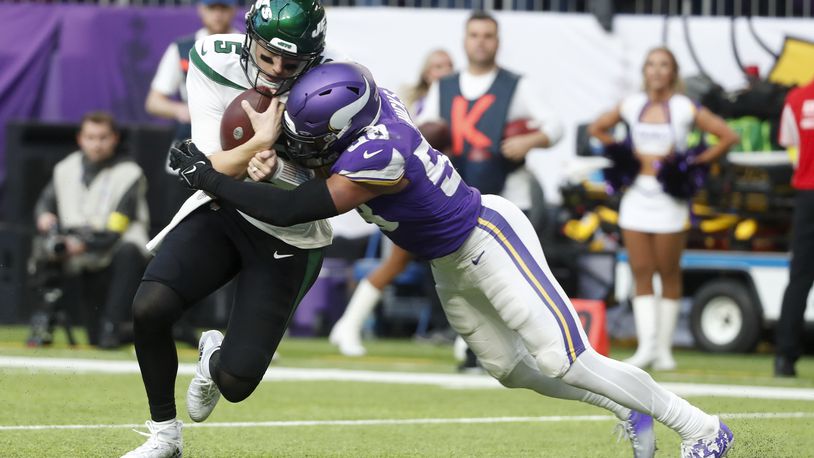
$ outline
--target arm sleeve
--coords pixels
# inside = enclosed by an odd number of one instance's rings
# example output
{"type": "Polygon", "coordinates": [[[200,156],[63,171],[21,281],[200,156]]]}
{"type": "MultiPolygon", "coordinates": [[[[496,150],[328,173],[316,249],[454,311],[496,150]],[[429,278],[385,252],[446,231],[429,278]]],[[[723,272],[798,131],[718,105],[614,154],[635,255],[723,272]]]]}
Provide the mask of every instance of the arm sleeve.
{"type": "Polygon", "coordinates": [[[778,142],[782,147],[799,146],[799,134],[794,113],[790,106],[786,104],[783,109],[778,136],[778,142]]]}
{"type": "Polygon", "coordinates": [[[212,170],[210,177],[202,184],[201,188],[245,213],[264,222],[277,226],[286,227],[297,224],[329,218],[338,214],[325,179],[311,180],[292,190],[277,189],[267,184],[237,180],[212,170]]]}
{"type": "MultiPolygon", "coordinates": [[[[220,122],[227,105],[223,98],[222,91],[218,91],[219,85],[207,77],[203,73],[195,64],[191,64],[187,76],[186,86],[188,97],[188,103],[192,128],[192,139],[195,144],[204,154],[209,155],[215,152],[221,151],[220,136],[220,122]]],[[[200,41],[194,45],[200,47],[200,41]]]]}
{"type": "Polygon", "coordinates": [[[183,77],[180,66],[180,56],[177,44],[173,43],[168,46],[163,55],[160,62],[151,84],[151,89],[167,96],[171,96],[177,94],[181,85],[183,77]]]}
{"type": "Polygon", "coordinates": [[[562,124],[551,111],[546,108],[544,102],[538,92],[532,87],[529,79],[525,77],[521,77],[519,81],[509,109],[509,120],[526,118],[532,120],[549,139],[549,147],[555,145],[561,138],[563,134],[563,128],[562,124]]]}
{"type": "Polygon", "coordinates": [[[52,181],[50,181],[42,191],[35,205],[35,217],[47,212],[57,214],[57,207],[55,189],[52,181]]]}
{"type": "Polygon", "coordinates": [[[416,117],[415,122],[416,126],[429,122],[440,121],[442,120],[440,112],[440,91],[438,82],[436,80],[430,87],[425,97],[423,107],[421,113],[416,117]]]}

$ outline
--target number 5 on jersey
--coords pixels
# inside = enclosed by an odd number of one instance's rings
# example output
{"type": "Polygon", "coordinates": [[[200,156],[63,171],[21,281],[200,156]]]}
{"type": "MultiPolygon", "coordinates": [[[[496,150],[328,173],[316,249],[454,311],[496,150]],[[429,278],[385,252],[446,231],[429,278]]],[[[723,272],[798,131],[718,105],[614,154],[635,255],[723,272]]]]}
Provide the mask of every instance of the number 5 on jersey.
{"type": "Polygon", "coordinates": [[[461,182],[461,178],[446,156],[430,148],[426,142],[416,150],[415,155],[422,161],[427,176],[434,185],[438,186],[440,181],[440,188],[446,196],[450,197],[454,195],[458,188],[461,182]],[[434,163],[431,154],[434,156],[434,163]]]}

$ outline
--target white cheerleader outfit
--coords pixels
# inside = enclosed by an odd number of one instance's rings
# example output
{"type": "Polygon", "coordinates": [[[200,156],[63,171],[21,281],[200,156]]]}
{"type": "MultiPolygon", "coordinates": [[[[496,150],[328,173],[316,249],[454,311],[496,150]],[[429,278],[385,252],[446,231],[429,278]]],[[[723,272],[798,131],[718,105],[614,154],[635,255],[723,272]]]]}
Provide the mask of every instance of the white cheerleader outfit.
{"type": "MultiPolygon", "coordinates": [[[[620,107],[621,117],[628,124],[634,151],[640,154],[665,157],[673,151],[682,154],[687,148],[687,139],[694,123],[696,106],[688,97],[678,94],[672,96],[666,103],[668,123],[646,123],[641,121],[641,116],[650,103],[646,94],[638,93],[625,98],[620,107]]],[[[676,198],[666,193],[656,177],[639,174],[620,200],[619,226],[623,229],[649,233],[673,233],[685,231],[689,218],[689,203],[685,200],[676,198]]]]}

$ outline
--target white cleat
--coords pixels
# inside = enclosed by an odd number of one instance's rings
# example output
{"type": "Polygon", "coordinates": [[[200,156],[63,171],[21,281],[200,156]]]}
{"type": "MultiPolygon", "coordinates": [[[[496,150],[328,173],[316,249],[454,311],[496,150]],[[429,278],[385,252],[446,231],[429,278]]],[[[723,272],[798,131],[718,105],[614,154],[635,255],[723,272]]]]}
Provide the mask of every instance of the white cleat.
{"type": "Polygon", "coordinates": [[[183,453],[183,447],[181,434],[182,426],[182,421],[175,420],[171,423],[166,425],[148,421],[145,423],[150,433],[133,430],[136,432],[149,438],[144,444],[122,456],[122,458],[181,458],[183,453]]]}
{"type": "Polygon", "coordinates": [[[191,419],[196,422],[201,422],[207,419],[216,405],[221,395],[218,387],[211,377],[207,377],[204,372],[203,368],[204,360],[208,365],[209,357],[215,350],[219,349],[224,338],[222,333],[216,330],[211,330],[203,333],[199,341],[199,360],[195,370],[195,374],[188,388],[186,399],[187,410],[191,419]]]}
{"type": "Polygon", "coordinates": [[[672,371],[677,368],[677,364],[675,360],[671,354],[667,353],[667,354],[660,355],[653,361],[652,366],[653,371],[672,371]]]}
{"type": "Polygon", "coordinates": [[[366,355],[366,350],[361,342],[361,338],[358,332],[353,332],[346,327],[341,319],[333,327],[329,336],[329,342],[335,346],[337,346],[342,355],[350,357],[358,357],[366,355]]]}

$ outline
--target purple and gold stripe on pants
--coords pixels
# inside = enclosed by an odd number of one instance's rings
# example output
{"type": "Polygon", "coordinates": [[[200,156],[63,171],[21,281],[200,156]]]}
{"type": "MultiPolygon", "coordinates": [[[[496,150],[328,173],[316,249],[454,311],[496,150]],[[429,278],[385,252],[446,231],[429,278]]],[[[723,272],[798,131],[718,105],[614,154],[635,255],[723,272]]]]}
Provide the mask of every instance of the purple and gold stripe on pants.
{"type": "Polygon", "coordinates": [[[527,282],[554,316],[562,335],[569,363],[573,363],[576,358],[584,351],[585,346],[580,333],[580,324],[576,321],[569,305],[561,296],[543,269],[537,262],[508,222],[497,212],[487,207],[483,207],[478,222],[478,226],[489,233],[501,246],[507,253],[527,282]]]}

